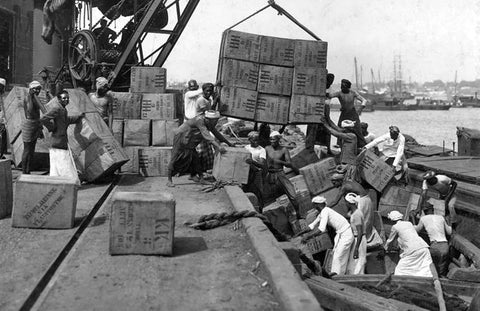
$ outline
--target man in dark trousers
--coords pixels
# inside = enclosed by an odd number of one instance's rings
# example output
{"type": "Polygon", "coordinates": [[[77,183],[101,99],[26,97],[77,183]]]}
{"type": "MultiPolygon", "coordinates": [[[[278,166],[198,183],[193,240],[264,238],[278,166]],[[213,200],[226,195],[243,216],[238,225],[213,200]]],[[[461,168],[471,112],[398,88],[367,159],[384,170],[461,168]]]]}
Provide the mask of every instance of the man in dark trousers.
{"type": "Polygon", "coordinates": [[[41,84],[37,81],[32,81],[29,85],[29,94],[26,102],[24,106],[25,118],[22,124],[22,137],[24,148],[22,156],[22,170],[23,174],[30,174],[32,162],[35,151],[36,143],[38,138],[43,138],[42,127],[40,121],[40,110],[45,110],[38,97],[42,88],[41,84]]]}
{"type": "Polygon", "coordinates": [[[52,132],[51,143],[51,148],[49,149],[50,163],[50,176],[60,176],[71,177],[77,180],[77,183],[79,183],[77,172],[71,153],[68,146],[68,142],[67,129],[69,125],[80,121],[84,114],[77,116],[68,116],[67,110],[65,108],[69,103],[69,95],[67,91],[63,89],[57,96],[57,101],[53,101],[52,105],[44,116],[39,121],[48,128],[52,132]]]}

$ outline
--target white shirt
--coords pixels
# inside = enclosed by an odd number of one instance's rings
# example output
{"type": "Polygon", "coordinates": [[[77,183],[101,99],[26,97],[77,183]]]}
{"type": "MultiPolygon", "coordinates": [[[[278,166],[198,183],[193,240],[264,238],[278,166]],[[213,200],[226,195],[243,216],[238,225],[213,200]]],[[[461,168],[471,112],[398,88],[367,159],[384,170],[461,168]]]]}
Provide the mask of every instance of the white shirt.
{"type": "Polygon", "coordinates": [[[259,159],[265,159],[266,161],[266,152],[264,148],[260,146],[254,147],[253,147],[250,145],[246,145],[245,148],[246,149],[250,152],[252,156],[252,160],[259,163],[262,161],[259,159]]]}
{"type": "Polygon", "coordinates": [[[367,144],[373,141],[376,137],[373,133],[369,132],[366,137],[365,135],[364,137],[365,141],[367,144]]]}
{"type": "Polygon", "coordinates": [[[391,232],[386,244],[390,244],[394,239],[398,237],[398,244],[403,253],[404,254],[408,254],[422,248],[429,247],[427,243],[419,236],[412,223],[405,221],[399,221],[391,227],[391,232]]]}
{"type": "Polygon", "coordinates": [[[439,215],[430,214],[421,217],[417,226],[415,226],[416,232],[420,232],[424,227],[429,237],[430,242],[447,242],[446,234],[450,235],[452,232],[452,228],[446,224],[444,217],[439,215]]]}
{"type": "Polygon", "coordinates": [[[398,139],[394,140],[390,137],[390,133],[387,133],[375,139],[371,142],[366,145],[365,148],[369,149],[383,142],[383,148],[381,151],[385,156],[389,158],[394,157],[394,161],[392,165],[395,167],[400,163],[404,154],[405,141],[405,137],[400,133],[399,133],[397,138],[398,139]]]}
{"type": "Polygon", "coordinates": [[[340,234],[350,229],[350,225],[346,218],[337,212],[332,209],[328,207],[324,207],[320,213],[316,218],[309,226],[312,231],[318,223],[318,228],[321,232],[325,232],[327,224],[335,229],[336,234],[340,234]]]}
{"type": "Polygon", "coordinates": [[[203,93],[203,89],[198,89],[200,90],[187,91],[184,96],[184,114],[187,119],[190,119],[194,118],[197,114],[196,99],[203,93]]]}

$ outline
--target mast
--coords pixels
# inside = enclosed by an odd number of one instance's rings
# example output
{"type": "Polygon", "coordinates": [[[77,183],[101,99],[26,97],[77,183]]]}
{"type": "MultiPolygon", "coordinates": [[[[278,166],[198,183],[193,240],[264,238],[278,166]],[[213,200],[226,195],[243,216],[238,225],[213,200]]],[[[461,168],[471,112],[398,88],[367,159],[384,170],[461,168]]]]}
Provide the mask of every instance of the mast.
{"type": "Polygon", "coordinates": [[[456,104],[457,100],[457,69],[455,72],[454,87],[454,94],[453,98],[454,100],[454,104],[456,104]]]}
{"type": "Polygon", "coordinates": [[[374,73],[372,67],[371,69],[371,81],[372,87],[372,91],[375,95],[375,86],[374,73]]]}
{"type": "Polygon", "coordinates": [[[360,88],[363,89],[363,65],[361,65],[360,68],[360,88]]]}
{"type": "Polygon", "coordinates": [[[357,91],[359,87],[358,84],[358,74],[357,65],[357,61],[356,57],[354,57],[354,61],[355,77],[355,83],[357,91]]]}

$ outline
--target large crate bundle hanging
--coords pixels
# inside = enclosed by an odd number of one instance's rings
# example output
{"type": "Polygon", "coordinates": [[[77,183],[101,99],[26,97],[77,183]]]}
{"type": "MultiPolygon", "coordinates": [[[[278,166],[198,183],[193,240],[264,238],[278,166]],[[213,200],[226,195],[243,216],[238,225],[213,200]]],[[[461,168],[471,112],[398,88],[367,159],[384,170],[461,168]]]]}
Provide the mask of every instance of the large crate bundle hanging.
{"type": "MultiPolygon", "coordinates": [[[[318,123],[324,112],[326,86],[327,42],[322,41],[271,0],[269,5],[289,18],[317,40],[301,40],[280,38],[236,31],[232,30],[238,23],[223,32],[220,53],[217,76],[217,80],[222,82],[220,102],[220,111],[224,115],[247,120],[277,124],[298,123],[318,123]]],[[[261,11],[265,8],[251,15],[247,19],[261,11]]]]}

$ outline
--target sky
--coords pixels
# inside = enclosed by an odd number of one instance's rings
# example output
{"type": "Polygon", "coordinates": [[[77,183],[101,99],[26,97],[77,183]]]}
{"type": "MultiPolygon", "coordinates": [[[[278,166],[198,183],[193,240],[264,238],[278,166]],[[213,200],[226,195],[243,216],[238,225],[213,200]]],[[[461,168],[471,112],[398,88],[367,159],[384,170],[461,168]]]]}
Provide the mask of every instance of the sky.
{"type": "MultiPolygon", "coordinates": [[[[413,81],[420,82],[437,80],[454,81],[456,70],[458,74],[457,81],[480,79],[480,1],[466,0],[333,0],[275,0],[281,6],[322,40],[328,42],[327,70],[335,74],[337,80],[344,78],[354,80],[354,57],[357,58],[358,68],[363,67],[363,83],[372,81],[370,72],[372,68],[377,81],[379,71],[382,80],[393,79],[394,56],[401,57],[402,74],[405,82],[413,81]]],[[[203,82],[215,80],[222,32],[244,18],[268,4],[266,0],[201,0],[183,33],[163,67],[167,68],[167,77],[169,81],[185,81],[189,79],[196,79],[203,82]]],[[[269,8],[232,29],[264,35],[295,39],[314,39],[285,17],[277,15],[275,9],[269,8]]],[[[153,48],[157,42],[153,37],[147,37],[147,45],[153,48]]]]}

